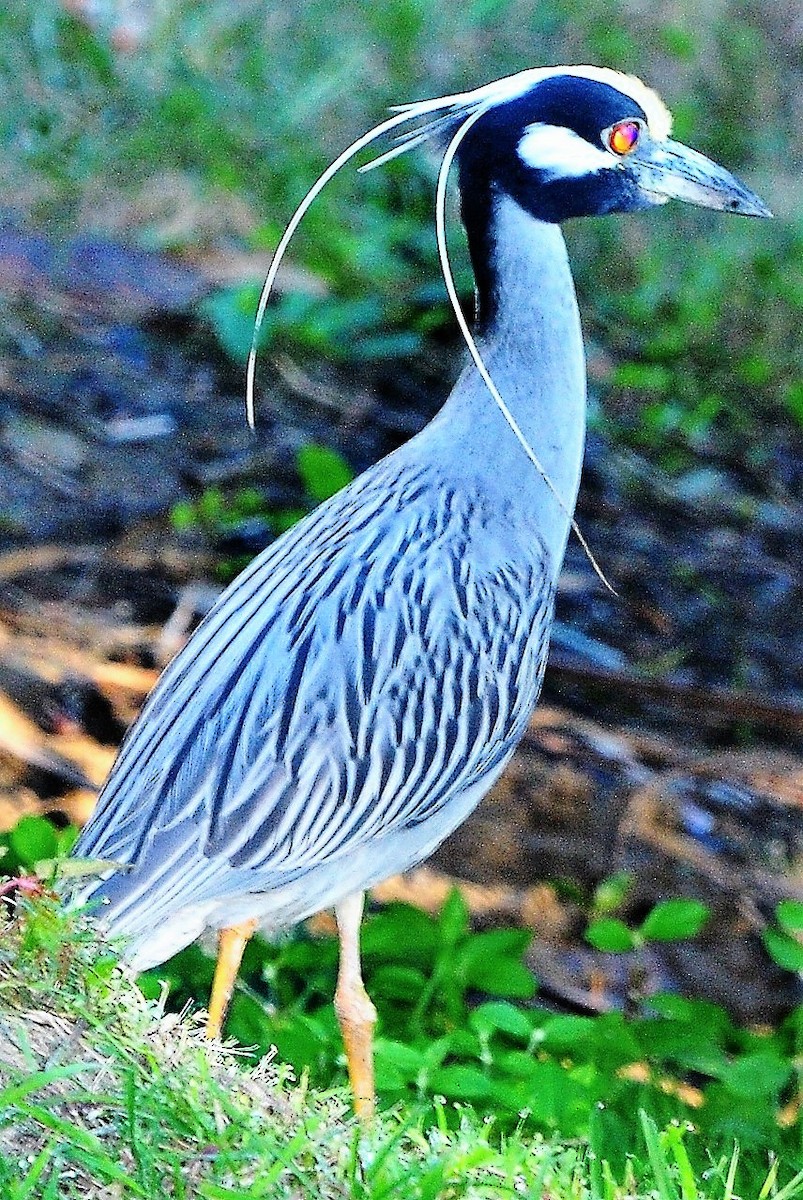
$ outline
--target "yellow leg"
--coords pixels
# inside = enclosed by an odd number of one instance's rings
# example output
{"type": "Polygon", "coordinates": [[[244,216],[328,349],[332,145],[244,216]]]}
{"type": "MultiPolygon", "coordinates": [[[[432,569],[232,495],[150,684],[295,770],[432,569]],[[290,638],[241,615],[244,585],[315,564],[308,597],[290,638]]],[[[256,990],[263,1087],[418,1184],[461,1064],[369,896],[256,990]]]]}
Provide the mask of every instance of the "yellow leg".
{"type": "Polygon", "coordinates": [[[337,986],[335,996],[335,1008],[343,1037],[356,1114],[363,1124],[369,1124],[374,1114],[375,1100],[372,1038],[376,1017],[375,1009],[364,988],[361,973],[359,945],[359,935],[363,909],[364,893],[357,893],[343,900],[335,909],[340,941],[340,960],[337,986]]]}
{"type": "Polygon", "coordinates": [[[257,923],[254,919],[241,924],[222,929],[219,936],[218,955],[210,1000],[206,1032],[208,1038],[219,1040],[246,944],[256,929],[257,923]]]}

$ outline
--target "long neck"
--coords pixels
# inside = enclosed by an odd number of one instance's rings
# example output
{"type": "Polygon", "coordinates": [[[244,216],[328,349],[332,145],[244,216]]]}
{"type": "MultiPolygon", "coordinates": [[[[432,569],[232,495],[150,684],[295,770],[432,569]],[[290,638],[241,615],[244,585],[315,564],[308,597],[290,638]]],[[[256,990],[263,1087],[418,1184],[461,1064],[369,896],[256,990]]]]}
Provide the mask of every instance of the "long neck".
{"type": "Polygon", "coordinates": [[[586,391],[584,348],[573,283],[560,227],[533,219],[509,197],[499,194],[486,207],[486,221],[466,220],[478,286],[479,314],[478,343],[486,368],[558,495],[561,505],[535,469],[503,417],[473,363],[468,364],[437,420],[436,437],[445,442],[495,488],[511,513],[540,532],[554,557],[556,571],[562,558],[578,486],[584,446],[586,391]]]}

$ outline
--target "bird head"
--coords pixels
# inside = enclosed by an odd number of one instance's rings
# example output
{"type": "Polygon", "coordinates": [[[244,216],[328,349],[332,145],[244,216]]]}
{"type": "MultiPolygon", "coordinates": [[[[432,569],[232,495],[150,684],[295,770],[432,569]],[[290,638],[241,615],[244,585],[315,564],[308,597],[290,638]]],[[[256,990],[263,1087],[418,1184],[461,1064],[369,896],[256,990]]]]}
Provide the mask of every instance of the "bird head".
{"type": "Polygon", "coordinates": [[[611,70],[591,67],[564,67],[522,72],[474,93],[473,105],[465,98],[454,116],[456,137],[464,130],[457,151],[463,193],[489,185],[508,194],[534,216],[553,223],[574,217],[646,209],[675,198],[703,207],[754,216],[771,215],[762,201],[733,175],[709,159],[670,137],[671,115],[659,96],[637,79],[611,70]]]}
{"type": "Polygon", "coordinates": [[[535,218],[555,223],[574,217],[645,209],[675,198],[703,207],[762,217],[772,215],[764,203],[733,175],[703,155],[670,138],[672,116],[658,95],[636,78],[609,69],[587,66],[529,69],[468,92],[416,102],[396,108],[391,116],[358,138],[329,164],[302,199],[282,235],[260,296],[247,369],[247,410],[249,425],[254,424],[254,377],[259,331],[280,264],[299,223],[321,191],[348,162],[381,139],[395,132],[396,144],[359,169],[370,170],[425,142],[446,137],[436,196],[436,233],[448,293],[459,322],[461,313],[448,260],[445,231],[446,189],[451,164],[458,159],[465,221],[486,223],[495,195],[507,193],[535,218]]]}

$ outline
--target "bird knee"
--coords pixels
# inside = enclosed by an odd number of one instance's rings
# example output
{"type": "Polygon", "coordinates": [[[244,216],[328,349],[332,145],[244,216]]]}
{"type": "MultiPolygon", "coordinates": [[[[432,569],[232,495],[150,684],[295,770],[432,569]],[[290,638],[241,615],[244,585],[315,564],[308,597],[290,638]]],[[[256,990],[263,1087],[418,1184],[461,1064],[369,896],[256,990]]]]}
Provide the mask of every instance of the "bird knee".
{"type": "Polygon", "coordinates": [[[372,1030],[376,1023],[377,1018],[376,1009],[361,982],[351,981],[344,983],[339,983],[334,998],[335,1011],[341,1027],[347,1027],[357,1030],[372,1030]]]}

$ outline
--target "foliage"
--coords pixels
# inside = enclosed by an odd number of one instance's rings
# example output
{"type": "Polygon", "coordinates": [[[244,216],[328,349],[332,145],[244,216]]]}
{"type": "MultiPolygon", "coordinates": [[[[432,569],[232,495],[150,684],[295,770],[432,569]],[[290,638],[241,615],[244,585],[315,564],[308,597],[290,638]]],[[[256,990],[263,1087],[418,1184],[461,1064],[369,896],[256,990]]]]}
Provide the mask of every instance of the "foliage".
{"type": "MultiPolygon", "coordinates": [[[[362,934],[366,984],[380,1014],[376,1050],[377,1081],[384,1105],[404,1101],[407,1106],[440,1096],[488,1114],[501,1129],[533,1129],[566,1137],[594,1137],[599,1154],[621,1168],[641,1136],[631,1117],[640,1108],[661,1126],[671,1120],[688,1129],[684,1149],[699,1170],[707,1155],[719,1160],[736,1137],[742,1149],[742,1171],[753,1172],[770,1152],[794,1159],[801,1146],[791,1115],[796,1111],[803,1032],[803,1010],[794,1012],[776,1031],[739,1029],[718,1006],[671,995],[650,996],[632,1019],[610,1011],[595,1018],[554,1014],[534,1003],[535,983],[520,959],[530,936],[521,930],[469,931],[464,903],[455,892],[437,919],[399,904],[367,917],[362,934]]],[[[332,1005],[337,957],[336,939],[298,934],[271,947],[255,938],[248,949],[228,1026],[229,1034],[260,1052],[275,1044],[280,1059],[307,1073],[316,1086],[326,1087],[343,1078],[341,1046],[332,1005]]],[[[195,946],[142,980],[148,994],[156,995],[166,979],[177,1008],[210,989],[213,963],[195,946]]],[[[705,916],[697,902],[678,900],[657,905],[640,927],[643,940],[689,936],[705,916]]]]}
{"type": "Polygon", "coordinates": [[[796,972],[803,972],[803,903],[792,900],[784,900],[776,906],[775,914],[776,924],[765,929],[763,933],[764,945],[773,960],[783,969],[796,972]]]}
{"type": "Polygon", "coordinates": [[[707,907],[697,900],[675,898],[658,902],[647,915],[638,929],[631,929],[619,918],[608,916],[598,917],[590,923],[586,932],[586,940],[598,950],[617,953],[632,951],[652,942],[683,940],[696,936],[702,929],[709,915],[707,907]]]}
{"type": "Polygon", "coordinates": [[[307,497],[312,504],[318,504],[328,499],[348,484],[353,478],[353,472],[341,455],[331,448],[313,443],[307,443],[298,450],[296,458],[298,470],[302,480],[307,497]]]}
{"type": "MultiPolygon", "coordinates": [[[[587,1141],[593,1153],[586,1164],[606,1162],[611,1181],[625,1179],[646,1143],[657,1179],[662,1160],[671,1180],[688,1176],[681,1195],[696,1195],[688,1181],[707,1171],[720,1180],[727,1176],[735,1139],[741,1148],[734,1178],[743,1188],[765,1178],[768,1154],[791,1165],[800,1159],[798,1119],[803,1047],[803,1007],[774,1029],[739,1029],[720,1007],[674,995],[651,995],[629,1019],[614,1010],[594,1017],[557,1014],[537,1004],[535,981],[522,960],[531,934],[515,928],[473,932],[461,894],[453,892],[437,918],[400,904],[369,915],[363,927],[362,948],[367,986],[379,1012],[376,1064],[380,1098],[398,1137],[408,1137],[410,1125],[397,1126],[393,1112],[415,1113],[418,1144],[438,1128],[459,1139],[473,1111],[512,1143],[546,1137],[587,1141]]],[[[289,1063],[320,1092],[344,1085],[342,1050],[332,1004],[337,960],[336,938],[300,932],[271,946],[257,937],[248,946],[226,1031],[257,1058],[275,1045],[280,1062],[289,1063]]],[[[0,952],[0,979],[14,957],[61,1003],[113,1036],[105,1016],[114,959],[98,952],[86,923],[42,900],[17,949],[0,952]],[[72,963],[94,981],[75,988],[72,963]]],[[[182,1011],[208,996],[214,964],[198,947],[191,947],[164,966],[141,977],[140,985],[157,1012],[169,987],[171,1009],[182,1011]]],[[[6,870],[53,872],[53,863],[41,859],[70,842],[70,833],[54,834],[43,818],[25,818],[4,838],[6,870]]],[[[635,942],[690,936],[702,925],[704,907],[686,899],[657,904],[635,932],[635,942]]],[[[592,905],[589,934],[625,901],[629,884],[621,875],[600,885],[592,905]]],[[[791,939],[803,923],[800,905],[784,901],[776,912],[777,927],[791,939]]],[[[0,1002],[22,1007],[34,1000],[14,984],[0,982],[0,1002]]]]}
{"type": "Polygon", "coordinates": [[[304,494],[304,508],[277,507],[268,504],[262,492],[254,487],[242,488],[227,496],[218,488],[207,488],[197,500],[177,502],[170,513],[173,524],[178,531],[199,527],[222,556],[216,566],[218,576],[225,581],[232,579],[270,539],[286,531],[316,505],[329,498],[352,480],[353,472],[344,458],[334,448],[308,442],[297,450],[296,466],[304,494]]]}
{"type": "MultiPolygon", "coordinates": [[[[310,358],[323,357],[336,362],[367,362],[412,356],[423,349],[423,335],[446,318],[445,309],[436,314],[436,320],[427,319],[426,311],[410,311],[405,304],[392,309],[390,301],[377,296],[360,298],[340,298],[330,295],[310,296],[295,292],[281,296],[268,310],[260,332],[259,344],[310,358]]],[[[200,304],[200,312],[206,318],[223,349],[236,361],[245,361],[250,350],[260,289],[251,284],[218,291],[200,304]]]]}
{"type": "Polygon", "coordinates": [[[47,876],[47,868],[50,863],[67,855],[75,842],[78,831],[73,825],[58,831],[47,818],[29,814],[21,818],[11,830],[0,834],[0,875],[9,877],[37,873],[47,876]]]}
{"type": "MultiPolygon", "coordinates": [[[[222,1200],[237,1196],[265,1200],[353,1197],[357,1200],[461,1200],[487,1200],[524,1194],[566,1200],[733,1200],[739,1179],[739,1152],[707,1159],[704,1172],[694,1165],[699,1138],[688,1123],[669,1122],[662,1128],[645,1112],[639,1113],[637,1150],[617,1165],[604,1158],[605,1113],[596,1109],[586,1142],[531,1134],[521,1125],[506,1134],[467,1105],[436,1099],[430,1106],[381,1113],[370,1132],[357,1132],[343,1092],[319,1092],[265,1063],[249,1070],[234,1053],[204,1040],[198,1021],[165,1015],[160,1001],[147,1001],[96,940],[84,916],[66,913],[45,897],[25,904],[11,921],[0,919],[0,1023],[5,1031],[0,1051],[0,1184],[5,1200],[97,1200],[113,1192],[123,1200],[152,1200],[167,1193],[188,1200],[222,1200]]],[[[756,1196],[796,1200],[803,1194],[803,1174],[792,1178],[777,1159],[756,1176],[756,1196]]]]}
{"type": "MultiPolygon", "coordinates": [[[[672,470],[688,465],[692,453],[707,454],[743,443],[756,435],[756,414],[763,418],[773,412],[803,427],[799,400],[801,362],[798,331],[803,310],[803,230],[766,224],[746,232],[730,225],[706,232],[693,229],[688,213],[675,211],[653,215],[656,239],[634,252],[627,267],[633,286],[606,290],[595,306],[601,336],[617,360],[604,385],[608,401],[606,424],[609,435],[655,455],[664,468],[672,470]],[[671,255],[669,245],[680,236],[696,241],[695,255],[671,255]]],[[[758,440],[745,462],[754,468],[761,467],[768,449],[758,440]]]]}

